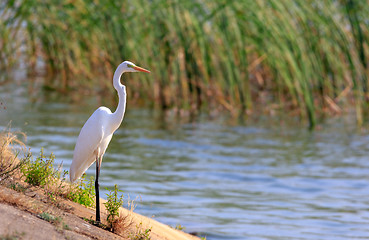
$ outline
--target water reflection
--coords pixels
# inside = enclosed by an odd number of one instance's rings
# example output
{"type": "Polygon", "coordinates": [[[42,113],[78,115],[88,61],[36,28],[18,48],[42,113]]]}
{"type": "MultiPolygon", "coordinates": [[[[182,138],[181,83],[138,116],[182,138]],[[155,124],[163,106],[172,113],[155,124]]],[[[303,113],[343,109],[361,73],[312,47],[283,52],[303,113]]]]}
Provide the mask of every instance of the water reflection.
{"type": "MultiPolygon", "coordinates": [[[[222,120],[199,119],[196,123],[185,123],[173,121],[173,115],[165,116],[164,120],[151,110],[135,109],[128,107],[124,122],[115,135],[104,158],[101,174],[102,195],[106,194],[105,187],[112,187],[115,183],[134,199],[138,198],[137,212],[174,226],[179,223],[190,232],[203,232],[211,239],[356,239],[369,238],[369,231],[366,226],[369,220],[368,176],[369,164],[367,157],[369,150],[369,135],[361,133],[356,133],[345,123],[336,122],[316,132],[309,132],[299,127],[281,127],[263,123],[256,123],[251,126],[225,124],[222,120]]],[[[13,92],[5,87],[1,91],[1,101],[7,103],[7,111],[0,111],[0,126],[5,126],[12,119],[12,127],[26,132],[28,136],[28,144],[36,155],[43,146],[46,153],[54,152],[58,164],[63,162],[65,170],[70,166],[74,146],[79,130],[89,116],[100,104],[93,96],[75,104],[65,98],[44,98],[34,103],[29,102],[26,94],[20,90],[13,92]]],[[[93,167],[86,172],[93,175],[95,171],[93,167]]]]}

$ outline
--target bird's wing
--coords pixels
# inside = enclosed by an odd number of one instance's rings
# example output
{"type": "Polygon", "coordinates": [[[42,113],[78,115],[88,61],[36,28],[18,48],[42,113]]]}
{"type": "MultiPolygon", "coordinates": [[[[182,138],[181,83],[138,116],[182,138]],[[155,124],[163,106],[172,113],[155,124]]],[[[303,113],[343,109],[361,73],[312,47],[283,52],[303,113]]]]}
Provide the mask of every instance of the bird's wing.
{"type": "Polygon", "coordinates": [[[86,122],[82,128],[78,137],[74,151],[73,160],[70,169],[70,178],[71,182],[72,182],[79,178],[95,161],[97,156],[101,156],[105,151],[105,149],[99,153],[100,147],[103,142],[104,138],[106,138],[104,130],[104,124],[111,113],[109,109],[104,107],[100,107],[94,112],[86,122]]]}

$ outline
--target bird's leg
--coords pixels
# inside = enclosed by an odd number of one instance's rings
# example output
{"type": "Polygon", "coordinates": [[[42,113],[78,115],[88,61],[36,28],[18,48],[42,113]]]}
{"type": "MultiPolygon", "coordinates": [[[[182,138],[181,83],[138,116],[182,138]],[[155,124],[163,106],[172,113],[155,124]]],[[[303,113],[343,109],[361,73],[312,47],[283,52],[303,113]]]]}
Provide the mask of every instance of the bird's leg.
{"type": "Polygon", "coordinates": [[[95,184],[96,202],[96,220],[97,224],[100,224],[100,209],[99,186],[99,182],[100,164],[99,158],[97,155],[96,160],[96,177],[95,184]]]}

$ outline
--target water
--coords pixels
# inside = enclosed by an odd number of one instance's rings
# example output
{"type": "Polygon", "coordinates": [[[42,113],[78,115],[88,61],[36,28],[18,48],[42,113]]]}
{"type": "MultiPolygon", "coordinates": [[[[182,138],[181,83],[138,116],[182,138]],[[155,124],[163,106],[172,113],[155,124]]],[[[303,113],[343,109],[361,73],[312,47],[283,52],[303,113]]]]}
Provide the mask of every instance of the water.
{"type": "MultiPolygon", "coordinates": [[[[355,132],[354,123],[334,121],[312,133],[300,126],[282,127],[263,121],[249,125],[230,124],[224,119],[210,120],[202,117],[192,123],[178,122],[171,115],[162,117],[153,110],[135,109],[128,106],[124,122],[114,136],[103,161],[101,173],[101,187],[103,197],[106,192],[105,187],[111,187],[115,184],[139,204],[135,211],[173,226],[181,224],[187,232],[199,232],[209,240],[232,239],[369,239],[369,199],[368,170],[369,136],[365,131],[355,132]]],[[[27,143],[36,155],[43,146],[46,153],[54,152],[58,164],[62,162],[65,169],[69,168],[76,139],[80,129],[89,116],[104,100],[82,96],[77,102],[69,97],[47,96],[40,94],[30,95],[24,87],[1,86],[0,100],[7,109],[0,109],[0,125],[5,127],[11,119],[12,129],[26,132],[28,136],[27,143]]],[[[86,173],[94,175],[94,164],[86,173]]]]}

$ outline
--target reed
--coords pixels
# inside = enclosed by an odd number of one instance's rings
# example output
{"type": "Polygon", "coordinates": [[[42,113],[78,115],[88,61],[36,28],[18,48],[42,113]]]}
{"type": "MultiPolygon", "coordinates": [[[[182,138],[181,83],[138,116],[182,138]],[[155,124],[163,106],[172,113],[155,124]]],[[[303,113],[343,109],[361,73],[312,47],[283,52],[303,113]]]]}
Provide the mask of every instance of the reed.
{"type": "Polygon", "coordinates": [[[152,75],[134,76],[140,80],[130,82],[130,96],[149,100],[164,109],[173,108],[189,110],[208,109],[215,111],[225,109],[237,115],[263,111],[288,110],[308,120],[310,127],[314,127],[317,118],[327,114],[335,114],[354,107],[358,123],[362,123],[367,111],[368,102],[369,6],[365,1],[341,0],[316,1],[274,0],[215,1],[205,0],[164,0],[142,1],[81,0],[73,1],[45,0],[42,4],[34,0],[7,0],[0,4],[0,45],[5,49],[0,56],[0,69],[10,64],[16,55],[16,41],[9,41],[9,36],[16,36],[16,40],[22,40],[23,48],[22,59],[33,72],[40,66],[53,77],[46,81],[46,85],[64,89],[97,84],[100,88],[110,87],[110,81],[100,81],[101,78],[111,79],[114,67],[124,60],[129,59],[152,70],[152,75]]]}

